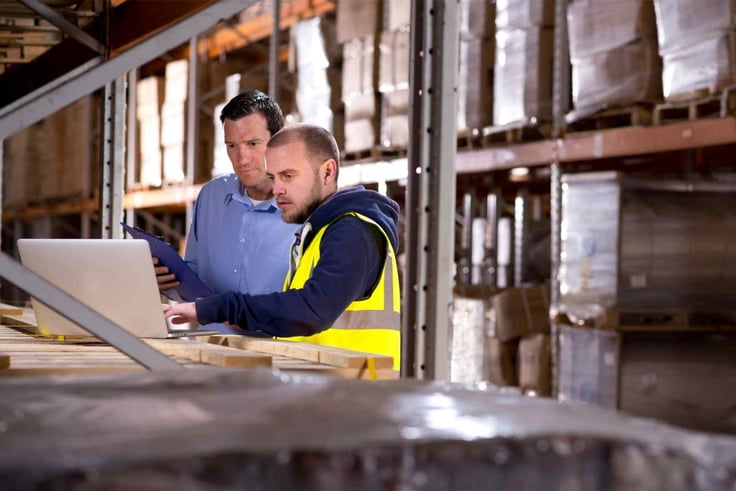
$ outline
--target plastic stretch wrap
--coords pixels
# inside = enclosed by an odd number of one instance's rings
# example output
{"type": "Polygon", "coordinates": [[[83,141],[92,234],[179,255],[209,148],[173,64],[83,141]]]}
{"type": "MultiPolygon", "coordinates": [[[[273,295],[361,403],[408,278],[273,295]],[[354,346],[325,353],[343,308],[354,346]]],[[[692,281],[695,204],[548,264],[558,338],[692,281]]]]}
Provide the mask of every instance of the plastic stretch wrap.
{"type": "Polygon", "coordinates": [[[351,381],[326,377],[287,375],[256,369],[244,371],[186,370],[171,373],[8,380],[0,380],[0,480],[5,491],[43,489],[121,489],[378,490],[456,490],[487,489],[490,483],[500,488],[535,490],[606,489],[731,490],[736,482],[736,438],[687,431],[589,406],[505,394],[491,388],[472,390],[463,386],[411,381],[384,383],[351,381]]]}
{"type": "Polygon", "coordinates": [[[736,28],[736,0],[654,0],[660,54],[668,53],[676,49],[685,47],[702,38],[711,36],[713,32],[736,28]]]}
{"type": "Polygon", "coordinates": [[[732,236],[736,231],[736,195],[733,184],[701,183],[700,190],[693,183],[676,181],[670,182],[622,179],[616,173],[595,173],[583,176],[563,175],[560,278],[561,309],[579,318],[597,318],[607,308],[691,310],[701,312],[717,312],[731,310],[733,302],[733,292],[736,288],[736,267],[733,260],[732,236]]]}
{"type": "Polygon", "coordinates": [[[459,56],[459,70],[457,83],[458,101],[458,130],[481,128],[492,124],[493,85],[494,39],[467,36],[460,39],[459,56]]]}
{"type": "Polygon", "coordinates": [[[457,296],[453,299],[452,318],[452,336],[450,362],[450,380],[455,382],[472,383],[479,382],[485,379],[484,360],[484,344],[487,328],[486,312],[488,303],[482,299],[466,298],[457,296]]]}
{"type": "Polygon", "coordinates": [[[578,58],[585,57],[598,53],[605,52],[630,43],[643,37],[656,39],[656,25],[653,5],[651,0],[577,0],[569,4],[567,13],[568,20],[570,56],[573,60],[578,58]]]}
{"type": "Polygon", "coordinates": [[[662,100],[661,59],[657,56],[656,39],[644,38],[641,40],[585,58],[574,59],[572,67],[572,94],[575,109],[618,104],[624,105],[636,102],[662,100]]]}
{"type": "Polygon", "coordinates": [[[736,80],[736,33],[732,31],[723,31],[713,36],[692,43],[686,47],[673,51],[663,56],[663,69],[662,78],[664,97],[669,100],[691,97],[699,92],[716,93],[725,87],[733,84],[736,80]]]}
{"type": "Polygon", "coordinates": [[[516,28],[547,27],[552,27],[554,24],[555,6],[555,0],[496,0],[496,11],[495,24],[497,29],[516,28]]]}
{"type": "Polygon", "coordinates": [[[529,29],[499,30],[496,34],[496,51],[494,75],[494,96],[493,121],[495,125],[501,125],[528,120],[534,118],[548,121],[551,117],[552,81],[553,29],[529,29]]]}

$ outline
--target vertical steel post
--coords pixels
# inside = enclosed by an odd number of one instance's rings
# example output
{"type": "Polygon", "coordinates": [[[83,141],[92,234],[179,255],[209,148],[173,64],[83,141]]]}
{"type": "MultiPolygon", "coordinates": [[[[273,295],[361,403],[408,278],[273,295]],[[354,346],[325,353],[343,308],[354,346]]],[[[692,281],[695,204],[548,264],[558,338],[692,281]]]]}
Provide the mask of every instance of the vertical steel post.
{"type": "MultiPolygon", "coordinates": [[[[132,190],[136,181],[136,172],[138,149],[137,129],[138,125],[137,120],[137,92],[138,70],[133,68],[128,74],[127,122],[126,161],[125,190],[132,190]]],[[[125,214],[125,222],[131,226],[135,224],[135,209],[129,209],[125,214]]]]}
{"type": "Polygon", "coordinates": [[[280,26],[281,0],[272,0],[272,28],[269,46],[269,63],[268,84],[269,95],[274,101],[278,101],[278,83],[280,62],[279,58],[280,36],[280,26]]]}
{"type": "Polygon", "coordinates": [[[125,161],[125,96],[126,88],[125,77],[121,77],[105,85],[103,93],[103,119],[102,123],[103,139],[101,146],[102,154],[102,167],[100,175],[100,233],[102,238],[123,238],[123,233],[120,224],[122,220],[124,191],[125,161]]]}
{"type": "Polygon", "coordinates": [[[404,286],[404,345],[402,349],[402,375],[422,379],[449,379],[450,340],[450,309],[452,298],[452,277],[456,191],[455,163],[456,153],[456,75],[458,40],[457,0],[420,0],[412,3],[411,40],[410,141],[408,151],[406,272],[404,286]]]}
{"type": "MultiPolygon", "coordinates": [[[[198,90],[199,57],[198,50],[198,36],[190,38],[189,45],[188,82],[187,109],[186,140],[186,154],[185,187],[190,188],[194,183],[194,176],[196,171],[197,153],[197,144],[199,135],[198,126],[198,109],[199,105],[198,90]]],[[[185,224],[190,224],[193,218],[193,202],[189,199],[186,204],[185,224]]]]}
{"type": "MultiPolygon", "coordinates": [[[[570,81],[571,71],[568,40],[567,11],[569,0],[557,0],[555,7],[554,60],[553,71],[553,137],[555,138],[553,146],[553,161],[551,167],[551,252],[551,285],[550,314],[552,318],[556,317],[559,303],[559,276],[561,241],[561,166],[558,152],[560,139],[564,137],[565,123],[565,115],[571,108],[570,93],[570,81]]],[[[551,349],[552,395],[556,397],[558,386],[559,350],[559,333],[554,318],[551,323],[551,349]]]]}

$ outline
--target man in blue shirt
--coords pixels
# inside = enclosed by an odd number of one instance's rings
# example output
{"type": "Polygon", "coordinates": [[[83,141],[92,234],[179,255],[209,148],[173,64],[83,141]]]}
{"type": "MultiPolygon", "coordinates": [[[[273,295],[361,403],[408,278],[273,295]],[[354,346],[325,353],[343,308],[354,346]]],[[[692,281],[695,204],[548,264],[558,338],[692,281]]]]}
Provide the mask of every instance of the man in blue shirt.
{"type": "MultiPolygon", "coordinates": [[[[289,249],[298,225],[284,223],[272,193],[272,182],[266,175],[264,158],[267,142],[284,124],[283,114],[276,103],[260,91],[250,90],[240,94],[227,103],[221,113],[227,151],[235,173],[216,178],[204,185],[197,199],[184,257],[188,265],[215,294],[233,291],[250,294],[263,294],[281,290],[288,267],[289,249]]],[[[159,287],[162,291],[178,285],[176,278],[164,267],[156,267],[159,287]]],[[[214,328],[227,332],[227,327],[208,324],[207,328],[214,328]]]]}

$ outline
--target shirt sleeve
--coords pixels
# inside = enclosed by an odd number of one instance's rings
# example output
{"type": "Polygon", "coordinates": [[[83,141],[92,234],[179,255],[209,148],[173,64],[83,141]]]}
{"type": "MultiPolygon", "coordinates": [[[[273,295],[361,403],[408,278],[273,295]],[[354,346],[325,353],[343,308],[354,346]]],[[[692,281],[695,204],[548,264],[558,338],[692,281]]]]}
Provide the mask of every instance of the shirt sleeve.
{"type": "Polygon", "coordinates": [[[199,214],[200,198],[196,200],[192,216],[192,220],[186,242],[184,261],[195,274],[198,274],[198,255],[199,243],[197,235],[197,218],[199,214]]]}
{"type": "Polygon", "coordinates": [[[228,322],[248,331],[259,331],[278,337],[306,336],[315,334],[329,328],[350,303],[357,299],[366,297],[373,289],[382,271],[385,252],[385,239],[382,234],[372,232],[372,226],[355,217],[345,217],[329,227],[321,240],[320,259],[303,288],[262,295],[245,295],[234,292],[213,295],[197,301],[196,307],[199,322],[203,324],[215,322],[228,322]]]}

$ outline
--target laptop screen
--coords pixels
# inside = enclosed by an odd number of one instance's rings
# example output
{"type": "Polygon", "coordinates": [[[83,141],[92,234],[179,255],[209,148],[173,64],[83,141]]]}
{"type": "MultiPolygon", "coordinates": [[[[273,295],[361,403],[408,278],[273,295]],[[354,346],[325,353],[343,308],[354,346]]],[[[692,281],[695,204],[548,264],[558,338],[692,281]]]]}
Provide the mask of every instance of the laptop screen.
{"type": "MultiPolygon", "coordinates": [[[[18,246],[22,264],[51,283],[61,288],[102,315],[138,337],[164,338],[168,335],[148,242],[141,240],[96,239],[18,239],[18,246]]],[[[31,299],[40,331],[44,334],[90,336],[88,332],[35,299],[31,299]]]]}

